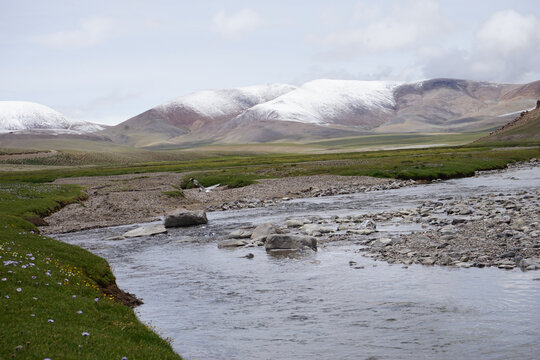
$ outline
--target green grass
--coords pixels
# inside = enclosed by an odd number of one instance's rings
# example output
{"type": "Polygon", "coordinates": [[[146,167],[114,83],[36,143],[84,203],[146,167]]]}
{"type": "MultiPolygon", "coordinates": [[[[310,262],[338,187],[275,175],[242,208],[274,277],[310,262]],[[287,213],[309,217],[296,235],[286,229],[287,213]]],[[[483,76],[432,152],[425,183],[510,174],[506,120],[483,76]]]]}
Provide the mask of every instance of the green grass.
{"type": "Polygon", "coordinates": [[[173,198],[185,198],[185,195],[183,191],[179,190],[173,190],[171,191],[166,191],[162,192],[162,194],[173,198]]]}
{"type": "Polygon", "coordinates": [[[10,181],[40,183],[52,181],[58,178],[81,176],[100,176],[170,171],[190,174],[197,178],[205,187],[218,183],[236,186],[248,184],[260,178],[321,174],[352,175],[366,175],[380,177],[391,177],[417,179],[447,178],[469,176],[477,170],[497,169],[505,166],[509,162],[526,160],[533,157],[538,157],[540,147],[534,146],[526,148],[520,147],[505,148],[508,144],[478,144],[455,147],[442,147],[422,149],[410,149],[317,154],[296,154],[234,155],[178,161],[140,163],[127,166],[105,166],[86,168],[62,169],[0,173],[0,178],[3,182],[10,181]]]}
{"type": "Polygon", "coordinates": [[[36,218],[68,203],[77,201],[83,197],[80,187],[37,184],[11,184],[3,183],[0,187],[0,321],[0,359],[16,358],[29,359],[120,359],[125,356],[129,359],[181,359],[172,350],[169,343],[161,338],[149,328],[138,321],[132,309],[116,301],[115,292],[107,292],[115,287],[115,278],[105,260],[81,248],[39,235],[34,224],[26,220],[36,218]]]}
{"type": "Polygon", "coordinates": [[[312,142],[307,145],[326,146],[324,147],[349,148],[360,147],[364,148],[390,146],[394,147],[417,146],[425,146],[441,144],[448,145],[461,145],[469,143],[477,139],[482,136],[487,135],[487,132],[473,133],[439,134],[421,134],[417,133],[407,134],[384,134],[360,136],[347,138],[327,140],[323,141],[312,142]]]}

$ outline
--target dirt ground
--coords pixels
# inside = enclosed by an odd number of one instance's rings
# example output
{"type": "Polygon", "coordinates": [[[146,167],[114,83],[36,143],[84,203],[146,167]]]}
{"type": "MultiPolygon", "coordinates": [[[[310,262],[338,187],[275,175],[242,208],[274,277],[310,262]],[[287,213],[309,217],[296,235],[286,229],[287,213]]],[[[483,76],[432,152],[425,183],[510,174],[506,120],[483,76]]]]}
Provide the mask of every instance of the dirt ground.
{"type": "Polygon", "coordinates": [[[69,232],[92,228],[147,222],[156,220],[173,210],[181,207],[191,209],[218,209],[224,204],[236,201],[259,201],[280,199],[284,197],[294,198],[308,194],[315,189],[321,192],[333,191],[337,188],[366,187],[388,184],[395,180],[356,176],[350,177],[327,175],[307,176],[260,180],[258,183],[241,188],[230,189],[225,187],[219,187],[207,193],[194,189],[184,190],[185,198],[166,195],[162,192],[177,190],[173,187],[179,185],[184,174],[178,173],[151,173],[142,175],[138,174],[98,177],[65,178],[56,180],[56,184],[78,184],[84,186],[89,197],[85,202],[68,205],[44,220],[50,225],[40,227],[40,231],[48,234],[69,232]]]}

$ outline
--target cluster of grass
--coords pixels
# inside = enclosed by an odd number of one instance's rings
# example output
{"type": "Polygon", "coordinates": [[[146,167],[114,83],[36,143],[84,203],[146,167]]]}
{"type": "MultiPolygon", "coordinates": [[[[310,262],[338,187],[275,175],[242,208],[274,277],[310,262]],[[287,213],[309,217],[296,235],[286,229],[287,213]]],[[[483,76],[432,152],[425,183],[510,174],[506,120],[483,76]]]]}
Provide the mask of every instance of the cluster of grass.
{"type": "Polygon", "coordinates": [[[25,219],[31,219],[48,213],[59,206],[82,199],[81,188],[70,186],[1,183],[0,188],[0,320],[0,358],[55,359],[136,359],[179,359],[168,343],[146,326],[139,322],[132,309],[118,302],[114,293],[106,293],[102,290],[114,288],[116,279],[105,260],[82,249],[38,234],[35,225],[25,219]]]}
{"type": "Polygon", "coordinates": [[[176,189],[171,191],[165,191],[161,193],[165,195],[174,198],[185,198],[185,195],[181,188],[173,185],[172,187],[176,189]]]}
{"type": "Polygon", "coordinates": [[[18,149],[4,148],[0,148],[0,155],[9,155],[28,154],[37,153],[38,151],[39,150],[27,149],[18,149]]]}

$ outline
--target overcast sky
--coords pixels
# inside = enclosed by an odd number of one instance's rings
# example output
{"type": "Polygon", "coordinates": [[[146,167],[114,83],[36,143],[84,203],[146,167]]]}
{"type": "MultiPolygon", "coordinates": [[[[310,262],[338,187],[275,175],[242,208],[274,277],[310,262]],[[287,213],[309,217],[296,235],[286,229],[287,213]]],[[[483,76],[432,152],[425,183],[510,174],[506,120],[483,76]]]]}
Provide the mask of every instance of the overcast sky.
{"type": "Polygon", "coordinates": [[[116,124],[161,103],[200,90],[243,86],[266,83],[289,83],[297,85],[316,78],[411,81],[436,77],[452,77],[500,82],[521,83],[540,80],[540,2],[536,0],[419,0],[357,1],[353,0],[271,1],[199,1],[163,0],[136,1],[0,0],[0,100],[26,100],[45,104],[72,118],[110,124],[116,124]]]}

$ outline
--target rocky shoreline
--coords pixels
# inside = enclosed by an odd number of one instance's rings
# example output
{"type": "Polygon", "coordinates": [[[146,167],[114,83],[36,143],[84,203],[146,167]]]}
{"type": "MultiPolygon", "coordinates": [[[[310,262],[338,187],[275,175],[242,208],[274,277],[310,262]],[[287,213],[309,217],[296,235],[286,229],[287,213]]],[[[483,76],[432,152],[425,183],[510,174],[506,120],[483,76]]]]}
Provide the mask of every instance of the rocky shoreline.
{"type": "MultiPolygon", "coordinates": [[[[413,264],[451,266],[466,268],[473,267],[496,267],[502,269],[513,269],[518,267],[524,270],[540,270],[540,190],[516,193],[489,193],[463,198],[458,194],[428,201],[415,208],[352,216],[334,216],[327,218],[320,216],[313,216],[287,219],[283,224],[274,225],[275,232],[283,234],[311,236],[316,238],[319,243],[334,241],[349,241],[359,245],[358,251],[374,259],[407,266],[413,264]],[[389,236],[384,232],[377,231],[377,224],[403,226],[414,230],[389,236]]],[[[248,247],[265,245],[262,241],[250,238],[252,229],[243,228],[231,233],[228,239],[217,246],[224,247],[248,247]]],[[[522,167],[535,166],[532,164],[515,164],[522,167]]]]}
{"type": "Polygon", "coordinates": [[[427,230],[415,232],[390,239],[380,240],[366,239],[361,242],[367,246],[361,250],[374,259],[386,261],[390,263],[434,265],[481,268],[494,266],[503,269],[511,269],[518,267],[528,270],[540,269],[540,191],[522,193],[517,195],[495,194],[487,194],[462,200],[448,199],[441,199],[428,202],[417,208],[389,215],[402,218],[404,222],[420,223],[427,230]]]}

